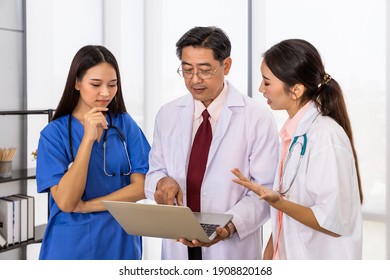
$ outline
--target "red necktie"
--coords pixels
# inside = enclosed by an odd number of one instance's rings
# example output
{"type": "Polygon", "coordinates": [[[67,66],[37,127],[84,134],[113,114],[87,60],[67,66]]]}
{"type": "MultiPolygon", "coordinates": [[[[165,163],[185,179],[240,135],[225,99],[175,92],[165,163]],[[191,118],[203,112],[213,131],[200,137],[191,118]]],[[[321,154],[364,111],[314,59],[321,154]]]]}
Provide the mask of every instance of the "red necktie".
{"type": "MultiPolygon", "coordinates": [[[[203,121],[198,129],[194,139],[191,151],[188,168],[187,177],[187,204],[190,209],[195,212],[200,212],[200,192],[208,157],[209,150],[212,139],[212,134],[211,125],[208,119],[210,115],[209,115],[207,109],[202,112],[203,121]]],[[[202,260],[202,254],[201,247],[193,247],[195,248],[188,247],[188,260],[202,260]]]]}
{"type": "Polygon", "coordinates": [[[190,156],[187,175],[187,203],[191,210],[195,212],[200,212],[200,191],[206,167],[210,145],[212,140],[212,134],[211,125],[209,121],[209,114],[206,108],[202,113],[203,121],[198,129],[194,139],[190,156]]]}

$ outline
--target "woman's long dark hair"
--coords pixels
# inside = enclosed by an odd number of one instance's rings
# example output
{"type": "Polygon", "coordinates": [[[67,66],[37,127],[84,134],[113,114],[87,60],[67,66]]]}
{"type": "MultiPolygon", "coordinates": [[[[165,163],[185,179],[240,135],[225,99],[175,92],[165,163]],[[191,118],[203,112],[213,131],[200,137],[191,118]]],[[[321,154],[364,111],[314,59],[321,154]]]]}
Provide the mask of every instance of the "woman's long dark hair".
{"type": "Polygon", "coordinates": [[[110,113],[116,115],[120,112],[126,112],[126,108],[124,103],[121,85],[120,71],[115,57],[107,48],[97,45],[88,45],[81,48],[75,55],[72,61],[65,86],[61,99],[56,109],[52,119],[53,120],[65,115],[71,114],[76,106],[78,102],[80,95],[79,91],[75,89],[76,81],[80,81],[84,76],[87,70],[103,62],[109,63],[115,69],[117,77],[117,92],[114,99],[110,103],[108,106],[110,113]]]}
{"type": "Polygon", "coordinates": [[[326,73],[320,55],[315,47],[307,41],[299,39],[290,39],[279,42],[264,53],[264,62],[276,77],[283,82],[286,93],[296,84],[303,84],[306,90],[299,101],[302,106],[311,100],[316,103],[322,115],[331,117],[343,128],[349,139],[351,144],[354,157],[358,180],[358,184],[361,204],[363,201],[363,195],[357,155],[355,150],[351,125],[348,114],[342,91],[337,81],[326,73]]]}

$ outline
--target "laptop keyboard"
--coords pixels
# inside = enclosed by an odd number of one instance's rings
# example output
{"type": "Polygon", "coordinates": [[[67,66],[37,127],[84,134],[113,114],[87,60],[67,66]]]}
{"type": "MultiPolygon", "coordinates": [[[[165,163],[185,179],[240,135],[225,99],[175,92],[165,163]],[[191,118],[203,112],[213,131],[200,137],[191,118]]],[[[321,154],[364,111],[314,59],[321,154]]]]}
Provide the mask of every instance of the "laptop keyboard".
{"type": "Polygon", "coordinates": [[[219,228],[219,225],[215,224],[203,224],[201,223],[202,228],[203,228],[207,235],[208,236],[210,237],[215,231],[218,226],[219,228]]]}

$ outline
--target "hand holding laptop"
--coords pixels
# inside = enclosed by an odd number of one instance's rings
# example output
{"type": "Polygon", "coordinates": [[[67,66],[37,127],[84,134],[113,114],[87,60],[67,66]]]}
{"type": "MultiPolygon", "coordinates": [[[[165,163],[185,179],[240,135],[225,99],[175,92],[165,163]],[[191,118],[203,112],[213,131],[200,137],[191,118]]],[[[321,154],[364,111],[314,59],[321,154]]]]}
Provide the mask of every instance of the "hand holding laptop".
{"type": "Polygon", "coordinates": [[[217,236],[210,242],[202,242],[198,240],[194,239],[195,240],[190,241],[184,238],[180,238],[178,241],[185,245],[189,247],[209,247],[221,241],[228,239],[231,235],[231,234],[230,230],[225,227],[218,227],[217,226],[216,231],[217,236]]]}

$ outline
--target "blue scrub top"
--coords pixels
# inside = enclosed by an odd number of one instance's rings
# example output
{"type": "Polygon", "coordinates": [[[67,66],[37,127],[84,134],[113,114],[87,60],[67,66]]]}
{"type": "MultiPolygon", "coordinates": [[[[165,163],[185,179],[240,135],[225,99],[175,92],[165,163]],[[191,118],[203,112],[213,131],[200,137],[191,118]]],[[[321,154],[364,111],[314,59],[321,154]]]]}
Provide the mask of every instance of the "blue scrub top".
{"type": "MultiPolygon", "coordinates": [[[[142,241],[140,236],[128,235],[120,226],[108,211],[96,212],[83,214],[79,213],[67,213],[60,210],[50,194],[50,214],[46,230],[43,239],[39,259],[142,259],[142,241]]],[[[107,132],[106,157],[106,171],[117,175],[110,177],[105,175],[103,169],[103,136],[100,141],[93,144],[85,189],[82,200],[86,201],[98,197],[106,195],[130,184],[130,176],[121,176],[117,174],[128,172],[129,167],[123,143],[116,129],[110,128],[107,132]]],[[[48,192],[52,186],[57,185],[67,170],[71,160],[69,145],[68,125],[69,115],[65,115],[51,122],[41,131],[38,147],[37,168],[37,188],[39,193],[48,192]]],[[[131,173],[137,173],[146,174],[148,170],[148,158],[150,146],[145,136],[139,127],[129,114],[121,113],[116,116],[112,115],[112,125],[117,127],[123,135],[126,142],[131,164],[131,173]]],[[[75,158],[84,133],[84,128],[80,122],[72,116],[71,132],[73,145],[73,152],[75,158]]]]}

